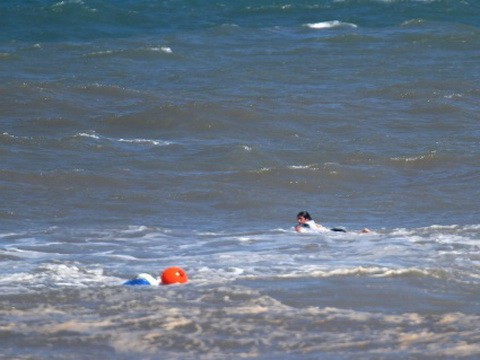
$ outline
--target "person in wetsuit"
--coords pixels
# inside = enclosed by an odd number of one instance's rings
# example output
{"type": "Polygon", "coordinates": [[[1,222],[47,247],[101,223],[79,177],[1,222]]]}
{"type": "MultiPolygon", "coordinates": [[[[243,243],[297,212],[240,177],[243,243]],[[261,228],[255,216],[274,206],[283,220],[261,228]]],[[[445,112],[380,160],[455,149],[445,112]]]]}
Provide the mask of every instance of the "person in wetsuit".
{"type": "MultiPolygon", "coordinates": [[[[297,232],[304,232],[305,230],[324,231],[347,232],[345,229],[336,227],[329,229],[319,224],[315,223],[308,211],[302,211],[297,214],[297,220],[298,224],[294,227],[297,232]]],[[[364,228],[360,233],[369,233],[371,232],[368,228],[364,228]]]]}

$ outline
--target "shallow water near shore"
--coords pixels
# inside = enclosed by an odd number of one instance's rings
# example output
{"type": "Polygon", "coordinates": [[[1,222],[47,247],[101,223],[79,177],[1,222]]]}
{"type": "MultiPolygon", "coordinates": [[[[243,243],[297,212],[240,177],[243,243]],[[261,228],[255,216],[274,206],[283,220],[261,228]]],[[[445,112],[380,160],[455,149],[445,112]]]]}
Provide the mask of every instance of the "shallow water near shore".
{"type": "Polygon", "coordinates": [[[189,359],[259,358],[264,359],[477,359],[480,355],[480,226],[479,219],[480,141],[479,108],[480,8],[475,1],[305,1],[290,3],[247,1],[204,3],[185,1],[123,1],[7,1],[0,5],[0,111],[0,359],[174,358],[189,359]],[[156,287],[126,287],[121,284],[141,272],[157,276],[168,266],[180,266],[189,274],[188,284],[156,287]],[[297,234],[293,229],[298,211],[307,210],[325,227],[346,227],[348,233],[297,234]],[[369,234],[358,233],[364,226],[374,230],[369,234]]]}

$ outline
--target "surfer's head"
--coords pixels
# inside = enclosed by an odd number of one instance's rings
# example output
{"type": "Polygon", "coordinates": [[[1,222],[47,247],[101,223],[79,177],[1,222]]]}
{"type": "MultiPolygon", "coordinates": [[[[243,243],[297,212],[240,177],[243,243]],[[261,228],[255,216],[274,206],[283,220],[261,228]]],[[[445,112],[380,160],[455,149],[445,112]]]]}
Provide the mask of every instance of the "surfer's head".
{"type": "Polygon", "coordinates": [[[302,224],[302,223],[306,223],[305,222],[313,219],[311,217],[310,215],[307,211],[302,211],[297,214],[297,221],[302,224]]]}

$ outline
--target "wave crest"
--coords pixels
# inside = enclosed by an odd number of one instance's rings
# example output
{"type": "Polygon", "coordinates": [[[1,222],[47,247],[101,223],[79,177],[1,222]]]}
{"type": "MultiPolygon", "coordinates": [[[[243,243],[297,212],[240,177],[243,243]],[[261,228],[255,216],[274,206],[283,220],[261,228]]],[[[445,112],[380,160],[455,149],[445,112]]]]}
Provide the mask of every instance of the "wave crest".
{"type": "Polygon", "coordinates": [[[310,28],[311,29],[321,29],[342,28],[355,28],[359,27],[354,23],[342,22],[338,20],[331,20],[333,21],[328,21],[313,23],[308,23],[303,26],[310,28]]]}

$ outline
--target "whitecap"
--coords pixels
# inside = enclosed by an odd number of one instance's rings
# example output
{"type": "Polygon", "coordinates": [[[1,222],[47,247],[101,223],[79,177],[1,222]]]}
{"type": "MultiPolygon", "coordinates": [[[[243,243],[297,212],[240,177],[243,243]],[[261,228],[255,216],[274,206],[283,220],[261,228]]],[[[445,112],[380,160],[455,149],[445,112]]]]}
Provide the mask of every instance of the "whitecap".
{"type": "Polygon", "coordinates": [[[449,99],[458,99],[462,98],[462,94],[458,93],[452,93],[454,94],[445,95],[444,98],[449,99]]]}
{"type": "Polygon", "coordinates": [[[93,132],[94,133],[79,133],[74,136],[75,137],[82,137],[91,138],[97,140],[98,140],[101,138],[93,132]]]}
{"type": "Polygon", "coordinates": [[[316,164],[313,164],[309,165],[292,165],[288,166],[289,169],[294,170],[313,170],[311,171],[319,170],[318,166],[316,164]]]}
{"type": "Polygon", "coordinates": [[[380,277],[393,277],[411,275],[431,277],[436,278],[440,278],[444,274],[441,270],[427,269],[422,269],[414,267],[410,268],[395,268],[375,266],[371,267],[360,266],[354,267],[331,269],[319,269],[313,266],[304,266],[291,272],[277,275],[278,278],[298,278],[306,276],[324,278],[344,276],[357,276],[380,277]]]}
{"type": "Polygon", "coordinates": [[[10,139],[14,139],[27,140],[31,140],[34,138],[30,137],[22,136],[18,136],[12,135],[7,132],[3,132],[2,135],[2,136],[6,137],[10,139]]]}
{"type": "Polygon", "coordinates": [[[125,139],[121,138],[116,141],[128,143],[151,144],[157,146],[166,146],[171,144],[171,142],[167,141],[163,141],[147,139],[125,139]]]}
{"type": "Polygon", "coordinates": [[[148,50],[156,52],[162,52],[170,54],[174,52],[172,50],[171,48],[166,46],[161,46],[163,47],[152,47],[148,48],[148,50]]]}
{"type": "Polygon", "coordinates": [[[72,5],[76,5],[80,7],[81,9],[92,13],[97,12],[97,9],[86,6],[83,0],[65,0],[63,1],[57,2],[51,5],[50,7],[53,11],[57,12],[62,11],[65,6],[72,5]]]}
{"type": "Polygon", "coordinates": [[[312,29],[327,29],[341,27],[355,28],[359,27],[356,24],[352,23],[342,22],[338,20],[333,20],[331,21],[327,21],[315,23],[308,23],[303,26],[305,26],[312,29]]]}
{"type": "Polygon", "coordinates": [[[396,161],[413,162],[423,160],[432,159],[436,157],[436,151],[434,150],[430,152],[429,153],[416,156],[408,157],[395,157],[391,158],[392,161],[396,161]]]}
{"type": "Polygon", "coordinates": [[[122,281],[121,279],[104,275],[104,270],[101,268],[82,268],[76,265],[70,264],[45,264],[39,269],[43,272],[40,274],[34,274],[36,279],[42,278],[44,283],[53,285],[62,286],[85,287],[89,284],[116,284],[122,281]]]}
{"type": "Polygon", "coordinates": [[[85,288],[94,285],[116,285],[121,283],[123,279],[104,275],[103,269],[99,268],[88,269],[79,267],[80,266],[69,264],[44,264],[39,267],[38,271],[32,272],[20,272],[9,274],[5,274],[0,280],[0,284],[4,293],[30,292],[40,288],[53,286],[85,288]]]}
{"type": "Polygon", "coordinates": [[[90,138],[96,140],[104,140],[112,142],[128,143],[135,144],[146,144],[156,146],[167,146],[172,144],[172,142],[168,141],[152,139],[138,138],[129,139],[121,138],[116,138],[104,137],[99,135],[95,131],[91,132],[84,132],[74,135],[74,137],[81,137],[90,138]]]}
{"type": "Polygon", "coordinates": [[[98,56],[109,55],[113,54],[113,50],[106,50],[102,51],[99,51],[90,53],[86,55],[83,56],[98,56]]]}
{"type": "Polygon", "coordinates": [[[248,172],[257,174],[266,173],[272,171],[273,169],[266,167],[264,167],[257,170],[253,170],[248,172]]]}
{"type": "Polygon", "coordinates": [[[311,167],[308,165],[290,165],[292,166],[288,166],[288,168],[293,170],[302,169],[308,169],[311,167]]]}

